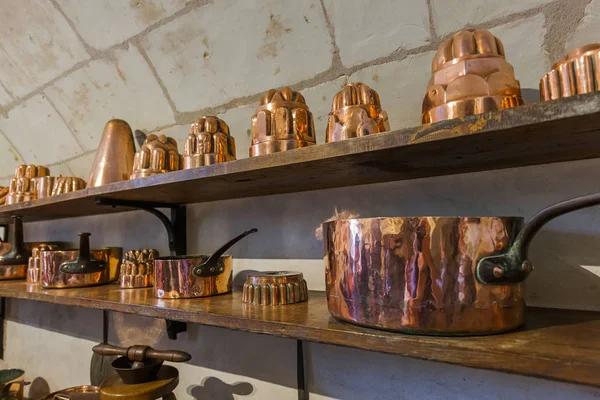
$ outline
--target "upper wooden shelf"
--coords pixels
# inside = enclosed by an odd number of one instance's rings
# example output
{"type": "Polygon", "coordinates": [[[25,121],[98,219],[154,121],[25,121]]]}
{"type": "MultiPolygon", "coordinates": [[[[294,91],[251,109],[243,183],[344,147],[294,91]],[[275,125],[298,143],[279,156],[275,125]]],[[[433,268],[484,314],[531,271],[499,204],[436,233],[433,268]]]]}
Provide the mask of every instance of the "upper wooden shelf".
{"type": "Polygon", "coordinates": [[[72,306],[116,311],[172,320],[203,324],[250,332],[350,347],[472,367],[496,370],[600,387],[600,327],[599,313],[533,308],[528,309],[526,326],[519,331],[489,336],[465,337],[440,337],[411,335],[364,328],[335,320],[328,313],[324,292],[310,292],[308,302],[280,307],[245,306],[241,301],[241,293],[194,299],[160,300],[152,297],[151,289],[121,289],[115,284],[89,288],[44,290],[37,286],[31,286],[22,281],[0,281],[0,297],[27,299],[72,306]]]}
{"type": "Polygon", "coordinates": [[[182,204],[338,187],[531,165],[600,157],[600,92],[553,101],[532,104],[504,111],[409,128],[340,142],[318,145],[271,155],[244,159],[195,169],[185,170],[129,181],[123,181],[49,198],[7,206],[0,206],[0,222],[6,222],[14,214],[22,215],[26,221],[72,217],[122,211],[127,209],[96,206],[95,199],[99,197],[123,200],[150,201],[172,204],[182,204]]]}

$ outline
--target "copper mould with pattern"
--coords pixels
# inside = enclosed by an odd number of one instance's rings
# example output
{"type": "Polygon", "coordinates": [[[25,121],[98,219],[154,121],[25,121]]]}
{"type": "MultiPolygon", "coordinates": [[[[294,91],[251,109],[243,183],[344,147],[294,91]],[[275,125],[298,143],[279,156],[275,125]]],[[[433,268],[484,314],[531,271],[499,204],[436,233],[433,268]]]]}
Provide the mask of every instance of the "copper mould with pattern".
{"type": "Polygon", "coordinates": [[[307,301],[308,297],[308,292],[307,285],[302,273],[291,271],[269,271],[267,272],[258,272],[247,275],[246,280],[243,286],[242,302],[262,306],[271,306],[292,304],[307,301]]]}
{"type": "Polygon", "coordinates": [[[257,231],[257,229],[250,229],[228,242],[211,255],[193,255],[175,256],[155,258],[154,263],[155,280],[153,293],[156,298],[190,298],[211,296],[231,292],[232,286],[233,256],[223,255],[229,248],[248,235],[257,231]]]}
{"type": "Polygon", "coordinates": [[[249,151],[251,157],[289,150],[314,145],[316,141],[313,118],[304,98],[301,94],[286,86],[279,90],[271,89],[261,97],[256,113],[252,118],[252,144],[249,151]]]}
{"type": "Polygon", "coordinates": [[[345,85],[341,91],[334,96],[331,113],[329,115],[326,131],[326,143],[364,136],[376,133],[384,132],[390,129],[387,113],[382,110],[378,93],[363,83],[350,83],[345,85]]]}
{"type": "Polygon", "coordinates": [[[543,225],[557,216],[582,208],[600,204],[600,194],[593,194],[558,203],[539,212],[524,225],[522,217],[403,217],[347,219],[327,222],[323,225],[325,248],[326,288],[329,311],[336,318],[370,327],[414,333],[445,335],[491,334],[515,329],[524,323],[525,302],[524,297],[524,281],[533,269],[528,253],[529,242],[543,225]]]}
{"type": "Polygon", "coordinates": [[[6,204],[14,204],[22,202],[34,200],[40,197],[40,189],[42,190],[41,197],[45,197],[45,194],[48,190],[46,185],[42,187],[38,186],[38,178],[47,177],[51,174],[48,168],[43,166],[29,165],[20,165],[16,168],[14,177],[10,181],[8,193],[6,199],[6,204]]]}
{"type": "Polygon", "coordinates": [[[6,199],[8,194],[9,188],[7,187],[0,186],[0,205],[4,205],[6,203],[6,199]]]}
{"type": "Polygon", "coordinates": [[[222,120],[214,116],[204,116],[197,121],[191,124],[189,134],[185,142],[183,158],[183,165],[182,169],[188,169],[236,160],[235,139],[230,134],[228,125],[222,120]]]}
{"type": "Polygon", "coordinates": [[[577,48],[569,52],[564,58],[553,65],[552,70],[543,77],[540,81],[540,98],[542,101],[555,99],[594,92],[600,90],[600,71],[598,67],[600,63],[600,44],[595,43],[577,48]]]}
{"type": "Polygon", "coordinates": [[[31,256],[29,257],[27,271],[26,282],[32,284],[38,284],[40,280],[41,264],[42,266],[41,252],[46,251],[55,251],[60,249],[65,244],[58,242],[51,242],[47,243],[36,243],[31,249],[31,256]]]}
{"type": "Polygon", "coordinates": [[[13,222],[10,227],[9,236],[11,243],[8,251],[0,256],[0,280],[25,279],[26,277],[28,260],[31,255],[31,251],[27,247],[24,242],[23,235],[23,226],[21,216],[13,216],[12,219],[13,222]]]}
{"type": "Polygon", "coordinates": [[[93,163],[91,174],[87,182],[87,187],[95,187],[110,183],[129,179],[133,169],[133,161],[135,153],[135,147],[133,135],[131,128],[127,122],[119,119],[114,119],[107,122],[104,128],[102,138],[93,163]]]}
{"type": "Polygon", "coordinates": [[[64,177],[60,175],[55,177],[53,186],[52,187],[51,195],[53,196],[76,191],[81,190],[86,188],[86,182],[82,178],[74,177],[64,177]]]}
{"type": "Polygon", "coordinates": [[[157,250],[153,249],[142,249],[140,250],[131,250],[126,253],[121,265],[119,282],[121,288],[135,288],[152,287],[154,283],[154,260],[159,254],[157,250]]]}
{"type": "Polygon", "coordinates": [[[144,143],[135,155],[133,170],[130,179],[135,179],[179,170],[181,164],[176,139],[162,135],[159,136],[152,134],[147,136],[144,143]]]}
{"type": "Polygon", "coordinates": [[[502,42],[488,31],[482,30],[464,30],[455,34],[441,44],[432,61],[432,76],[428,84],[422,108],[422,123],[430,123],[514,107],[524,104],[522,99],[519,81],[515,79],[513,67],[506,60],[502,42]]]}

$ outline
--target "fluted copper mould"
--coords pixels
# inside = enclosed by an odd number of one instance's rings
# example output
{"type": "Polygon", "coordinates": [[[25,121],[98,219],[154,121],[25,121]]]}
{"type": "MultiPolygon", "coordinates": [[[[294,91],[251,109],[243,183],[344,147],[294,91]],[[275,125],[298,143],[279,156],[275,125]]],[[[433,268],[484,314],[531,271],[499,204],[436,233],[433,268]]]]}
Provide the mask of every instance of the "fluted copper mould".
{"type": "Polygon", "coordinates": [[[432,74],[423,103],[422,112],[422,123],[430,123],[514,107],[524,104],[522,99],[519,81],[515,79],[513,67],[505,59],[504,48],[501,41],[489,32],[484,30],[464,30],[455,34],[441,44],[432,61],[432,74]]]}
{"type": "Polygon", "coordinates": [[[289,150],[314,145],[316,141],[313,118],[304,98],[299,92],[294,91],[288,87],[284,87],[280,90],[272,89],[266,92],[261,98],[256,113],[252,118],[252,144],[249,151],[251,157],[289,150]]]}
{"type": "Polygon", "coordinates": [[[489,334],[515,329],[524,323],[525,304],[523,283],[534,267],[528,257],[529,243],[540,228],[550,220],[560,215],[582,208],[600,204],[600,194],[593,194],[558,203],[539,212],[524,225],[522,217],[415,217],[359,218],[326,222],[323,226],[325,246],[326,288],[329,311],[336,318],[370,327],[416,333],[450,335],[489,334]]]}
{"type": "Polygon", "coordinates": [[[9,191],[9,188],[7,187],[0,186],[0,205],[4,205],[6,203],[6,199],[9,191]]]}
{"type": "Polygon", "coordinates": [[[131,250],[126,253],[121,265],[119,282],[121,288],[135,288],[152,287],[154,283],[154,259],[160,255],[156,249],[142,249],[140,250],[131,250]]]}
{"type": "Polygon", "coordinates": [[[124,180],[128,180],[133,170],[133,166],[135,151],[134,139],[132,131],[128,123],[119,119],[114,119],[107,122],[104,128],[102,138],[94,160],[90,177],[87,182],[87,187],[95,187],[114,182],[124,180]]]}
{"type": "Polygon", "coordinates": [[[188,169],[236,160],[235,139],[230,134],[229,127],[224,121],[214,116],[205,116],[191,124],[189,134],[184,144],[183,164],[182,169],[188,169]]]}
{"type": "Polygon", "coordinates": [[[135,179],[179,170],[181,164],[176,139],[164,135],[156,136],[158,135],[148,135],[144,143],[135,155],[134,160],[133,172],[129,179],[135,179]]]}
{"type": "Polygon", "coordinates": [[[52,187],[51,196],[53,196],[76,191],[81,190],[86,188],[86,182],[82,178],[74,177],[64,177],[60,175],[54,178],[54,183],[52,187]]]}
{"type": "Polygon", "coordinates": [[[256,305],[267,306],[285,305],[307,301],[308,297],[308,292],[307,285],[302,273],[290,271],[271,271],[267,272],[250,273],[247,277],[243,287],[242,302],[256,305]]]}
{"type": "Polygon", "coordinates": [[[11,241],[11,246],[10,251],[0,256],[0,280],[25,279],[26,277],[28,260],[31,255],[31,253],[24,244],[23,233],[23,226],[21,216],[13,216],[12,218],[13,222],[10,227],[9,237],[11,241]]]}
{"type": "Polygon", "coordinates": [[[41,252],[44,251],[55,251],[60,249],[64,245],[59,242],[50,242],[48,243],[36,243],[31,249],[31,256],[29,257],[27,271],[26,282],[32,284],[38,284],[40,281],[40,275],[42,263],[41,252]]]}
{"type": "Polygon", "coordinates": [[[540,79],[540,98],[542,101],[559,99],[560,98],[589,93],[600,90],[600,70],[598,69],[600,65],[600,44],[594,43],[574,49],[567,54],[564,59],[557,62],[552,66],[552,70],[540,79]]]}
{"type": "Polygon", "coordinates": [[[229,241],[211,255],[193,255],[175,256],[155,258],[154,263],[155,268],[154,272],[155,280],[153,293],[156,298],[187,298],[204,297],[231,292],[232,286],[233,257],[224,255],[229,248],[248,235],[257,231],[257,229],[250,229],[229,241]]]}
{"type": "Polygon", "coordinates": [[[344,86],[341,91],[334,96],[332,104],[332,110],[329,116],[326,131],[326,143],[364,136],[376,133],[384,132],[390,129],[387,113],[382,110],[378,93],[363,83],[349,83],[344,86]]]}
{"type": "Polygon", "coordinates": [[[12,178],[9,185],[9,190],[6,199],[6,204],[14,204],[22,202],[34,200],[41,196],[41,197],[45,197],[45,192],[40,193],[40,189],[47,192],[48,183],[47,183],[40,187],[38,184],[38,179],[42,179],[41,185],[42,183],[43,185],[45,177],[49,176],[50,172],[48,168],[43,166],[29,165],[20,165],[16,168],[14,178],[12,178]]]}
{"type": "Polygon", "coordinates": [[[122,256],[122,247],[109,247],[90,251],[89,240],[90,233],[80,233],[80,249],[73,250],[41,251],[41,260],[40,285],[45,288],[60,288],[94,286],[111,282],[118,279],[122,256]]]}

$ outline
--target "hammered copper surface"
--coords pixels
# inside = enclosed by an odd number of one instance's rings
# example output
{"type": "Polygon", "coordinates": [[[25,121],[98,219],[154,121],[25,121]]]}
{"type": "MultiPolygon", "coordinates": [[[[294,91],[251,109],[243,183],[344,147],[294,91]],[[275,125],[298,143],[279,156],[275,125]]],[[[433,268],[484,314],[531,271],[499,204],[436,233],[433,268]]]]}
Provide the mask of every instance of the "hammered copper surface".
{"type": "Polygon", "coordinates": [[[90,177],[87,182],[87,187],[95,187],[123,180],[128,180],[133,168],[133,163],[135,152],[135,145],[132,131],[128,123],[119,119],[114,119],[107,122],[104,128],[102,137],[92,168],[90,177]]]}
{"type": "Polygon", "coordinates": [[[133,172],[129,179],[134,179],[180,170],[180,157],[177,146],[177,142],[174,138],[163,135],[159,136],[152,134],[147,136],[146,140],[134,157],[133,172]]]}
{"type": "Polygon", "coordinates": [[[332,221],[324,224],[326,283],[328,306],[332,315],[343,320],[377,328],[427,334],[487,334],[511,330],[524,324],[524,285],[482,285],[475,279],[475,268],[480,258],[506,251],[524,223],[521,217],[399,217],[394,218],[369,218],[332,221]]]}
{"type": "Polygon", "coordinates": [[[154,282],[154,259],[160,255],[156,249],[142,249],[140,250],[131,250],[126,253],[122,263],[119,282],[121,288],[140,288],[153,286],[154,282]]]}
{"type": "Polygon", "coordinates": [[[594,92],[599,90],[600,74],[599,66],[600,64],[600,44],[591,44],[574,49],[571,51],[561,60],[554,64],[551,71],[540,79],[540,100],[552,100],[582,94],[594,92]]]}
{"type": "Polygon", "coordinates": [[[271,89],[261,97],[256,113],[252,118],[252,144],[249,150],[250,157],[268,154],[314,145],[316,141],[313,118],[304,98],[299,92],[294,91],[287,86],[279,90],[271,89]]]}
{"type": "Polygon", "coordinates": [[[182,169],[188,169],[235,160],[236,156],[235,141],[234,137],[230,135],[230,131],[228,125],[222,120],[214,116],[205,116],[191,124],[189,134],[185,142],[183,158],[183,165],[182,169]]]}
{"type": "Polygon", "coordinates": [[[326,131],[326,143],[358,137],[359,137],[390,130],[387,113],[382,110],[378,93],[363,83],[349,83],[343,87],[341,91],[335,95],[332,104],[332,110],[329,116],[326,131]]]}
{"type": "Polygon", "coordinates": [[[427,123],[456,118],[514,107],[524,104],[522,99],[519,81],[515,79],[513,67],[505,60],[505,52],[501,41],[489,32],[484,30],[464,30],[455,34],[441,44],[432,61],[432,76],[428,84],[422,108],[422,122],[427,123]]]}
{"type": "Polygon", "coordinates": [[[10,181],[8,193],[6,197],[6,204],[14,204],[22,202],[34,200],[40,197],[40,189],[47,191],[47,181],[43,187],[38,188],[37,178],[49,176],[50,172],[48,168],[43,166],[29,165],[20,165],[16,168],[14,177],[10,181]]]}
{"type": "Polygon", "coordinates": [[[308,292],[307,285],[302,273],[290,271],[271,271],[269,272],[263,272],[253,273],[247,276],[243,288],[242,302],[257,305],[267,306],[270,305],[283,305],[297,303],[307,301],[308,297],[308,292]]]}
{"type": "Polygon", "coordinates": [[[26,279],[27,283],[38,284],[40,280],[41,264],[42,266],[41,251],[55,251],[61,249],[61,244],[57,242],[53,243],[48,243],[36,244],[36,246],[31,249],[32,254],[28,261],[27,274],[26,279]]]}

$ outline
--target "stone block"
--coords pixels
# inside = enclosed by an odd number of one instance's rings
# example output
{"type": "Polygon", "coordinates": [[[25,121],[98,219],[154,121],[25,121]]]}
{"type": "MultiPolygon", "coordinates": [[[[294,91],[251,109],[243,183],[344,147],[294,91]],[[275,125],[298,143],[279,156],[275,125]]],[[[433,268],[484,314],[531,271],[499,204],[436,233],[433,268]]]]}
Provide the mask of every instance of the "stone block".
{"type": "MultiPolygon", "coordinates": [[[[17,166],[24,163],[24,162],[17,150],[13,147],[4,134],[0,131],[0,176],[12,176],[17,166]]],[[[5,181],[4,183],[0,183],[0,186],[4,185],[5,181]]]]}

